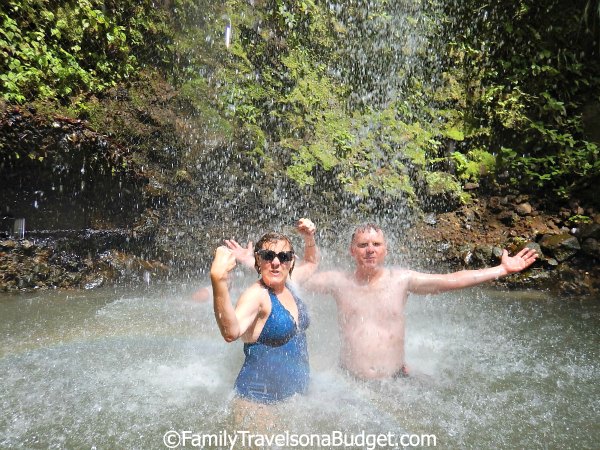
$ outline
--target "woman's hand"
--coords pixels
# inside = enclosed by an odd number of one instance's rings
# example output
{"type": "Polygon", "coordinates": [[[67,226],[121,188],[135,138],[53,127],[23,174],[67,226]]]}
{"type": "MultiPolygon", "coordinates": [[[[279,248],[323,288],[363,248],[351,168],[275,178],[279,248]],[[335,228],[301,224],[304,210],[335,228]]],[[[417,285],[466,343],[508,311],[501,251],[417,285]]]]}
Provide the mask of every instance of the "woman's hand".
{"type": "Polygon", "coordinates": [[[210,272],[212,280],[216,281],[223,280],[227,280],[229,272],[235,267],[236,263],[236,259],[233,253],[230,249],[225,246],[219,246],[215,252],[215,256],[212,263],[210,272]]]}

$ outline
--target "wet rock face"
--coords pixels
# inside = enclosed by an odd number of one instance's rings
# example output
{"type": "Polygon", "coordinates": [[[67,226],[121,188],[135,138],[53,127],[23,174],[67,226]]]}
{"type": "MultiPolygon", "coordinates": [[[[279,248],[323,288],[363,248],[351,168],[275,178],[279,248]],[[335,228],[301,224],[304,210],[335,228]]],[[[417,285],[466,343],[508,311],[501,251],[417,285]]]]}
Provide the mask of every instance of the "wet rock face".
{"type": "Polygon", "coordinates": [[[600,223],[589,223],[581,226],[574,234],[581,240],[585,240],[589,238],[594,239],[597,241],[600,240],[600,223]]]}
{"type": "Polygon", "coordinates": [[[569,234],[562,233],[555,235],[544,235],[540,241],[540,246],[544,253],[550,255],[560,262],[563,262],[571,258],[577,254],[581,248],[579,241],[576,237],[569,234]]]}
{"type": "MultiPolygon", "coordinates": [[[[503,286],[555,290],[566,295],[585,295],[599,293],[600,216],[575,202],[549,214],[530,196],[505,192],[489,197],[477,197],[477,186],[469,186],[474,203],[461,207],[458,198],[439,197],[435,192],[425,192],[429,200],[422,206],[428,213],[421,224],[408,220],[401,204],[379,204],[377,197],[363,201],[324,190],[304,191],[241,156],[224,133],[221,144],[191,152],[188,160],[180,159],[174,134],[165,134],[160,142],[169,143],[160,155],[139,153],[130,159],[129,151],[89,128],[83,122],[64,118],[42,119],[26,109],[3,110],[0,121],[0,290],[67,288],[90,289],[113,282],[139,282],[169,272],[157,259],[170,264],[170,275],[194,275],[210,261],[213,249],[229,236],[250,240],[272,222],[293,228],[291,217],[311,216],[323,231],[323,245],[339,246],[339,230],[349,227],[359,216],[378,217],[376,211],[387,211],[385,231],[403,241],[401,253],[414,260],[429,262],[430,271],[473,269],[499,264],[502,247],[514,253],[525,245],[537,247],[541,259],[528,271],[499,281],[503,286]],[[25,218],[24,231],[15,239],[15,224],[19,218],[25,218]],[[583,215],[594,219],[589,223],[578,223],[583,215]],[[142,160],[145,171],[136,166],[142,160]]],[[[161,122],[147,132],[152,135],[153,149],[164,126],[161,122]]]]}
{"type": "Polygon", "coordinates": [[[6,291],[57,288],[76,288],[89,289],[121,280],[133,281],[155,271],[154,263],[141,263],[152,257],[151,241],[156,230],[157,223],[148,207],[152,205],[152,197],[145,194],[146,178],[141,175],[129,157],[129,152],[105,136],[92,130],[82,121],[65,118],[43,118],[28,110],[14,108],[4,110],[0,119],[0,290],[6,291]]]}
{"type": "Polygon", "coordinates": [[[92,270],[92,265],[83,260],[64,253],[57,253],[52,249],[42,245],[37,245],[28,240],[18,241],[7,239],[0,242],[0,290],[9,291],[51,288],[64,288],[79,287],[84,281],[86,277],[92,270]]]}
{"type": "Polygon", "coordinates": [[[594,238],[587,238],[582,242],[581,247],[584,253],[593,258],[600,260],[600,241],[594,238]]]}
{"type": "Polygon", "coordinates": [[[0,203],[2,219],[2,231],[7,231],[7,221],[24,217],[27,230],[82,229],[86,228],[105,229],[122,227],[134,220],[145,208],[142,188],[146,181],[135,175],[127,158],[127,151],[111,141],[107,137],[88,129],[84,122],[65,118],[42,119],[29,111],[15,108],[5,111],[0,118],[0,203]]]}
{"type": "Polygon", "coordinates": [[[487,199],[480,199],[473,204],[451,212],[428,217],[414,233],[418,236],[427,236],[430,243],[420,246],[432,255],[429,260],[433,263],[442,262],[449,266],[447,270],[470,269],[493,266],[500,263],[502,248],[506,248],[510,254],[515,254],[525,246],[536,249],[539,257],[535,264],[525,271],[499,280],[495,283],[505,287],[543,289],[568,297],[598,297],[600,290],[600,217],[594,210],[583,210],[579,204],[569,208],[562,208],[552,215],[540,210],[532,205],[529,200],[522,197],[495,196],[487,199]],[[594,221],[573,227],[573,218],[581,218],[582,213],[588,214],[594,221]]]}
{"type": "Polygon", "coordinates": [[[5,239],[0,241],[0,290],[5,292],[43,289],[93,289],[109,283],[122,282],[148,282],[149,278],[162,278],[168,274],[168,269],[159,262],[144,259],[115,250],[108,250],[98,254],[89,252],[84,255],[71,251],[60,250],[52,240],[5,239]]]}

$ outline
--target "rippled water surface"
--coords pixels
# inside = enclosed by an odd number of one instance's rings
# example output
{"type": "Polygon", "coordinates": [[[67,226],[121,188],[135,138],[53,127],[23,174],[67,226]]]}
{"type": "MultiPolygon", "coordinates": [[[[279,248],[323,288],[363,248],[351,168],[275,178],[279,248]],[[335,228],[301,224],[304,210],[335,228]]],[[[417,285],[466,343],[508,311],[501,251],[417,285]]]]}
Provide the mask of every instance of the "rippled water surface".
{"type": "MultiPolygon", "coordinates": [[[[349,378],[337,369],[338,341],[333,303],[330,299],[306,297],[312,316],[309,340],[313,378],[309,395],[292,399],[279,412],[282,416],[273,424],[273,431],[296,433],[397,433],[435,434],[438,448],[598,448],[600,407],[600,301],[560,301],[540,292],[500,293],[473,289],[456,294],[410,298],[407,314],[407,357],[414,376],[393,381],[361,383],[349,378]]],[[[0,296],[0,405],[0,448],[29,449],[164,449],[163,436],[169,429],[215,434],[235,431],[230,412],[231,388],[242,361],[242,343],[226,344],[221,338],[213,318],[212,304],[192,302],[187,287],[152,286],[137,290],[102,290],[80,293],[49,292],[0,296]]]]}

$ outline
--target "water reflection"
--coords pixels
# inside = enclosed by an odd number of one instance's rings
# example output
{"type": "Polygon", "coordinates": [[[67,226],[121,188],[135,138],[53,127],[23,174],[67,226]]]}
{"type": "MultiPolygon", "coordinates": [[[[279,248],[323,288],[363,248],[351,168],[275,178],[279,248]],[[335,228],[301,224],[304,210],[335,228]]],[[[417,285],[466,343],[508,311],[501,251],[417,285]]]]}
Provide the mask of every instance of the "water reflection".
{"type": "MultiPolygon", "coordinates": [[[[405,379],[364,383],[349,378],[337,368],[338,342],[333,301],[309,297],[313,320],[309,334],[313,378],[310,393],[282,406],[283,418],[277,429],[300,433],[360,432],[381,433],[405,431],[437,435],[438,448],[593,448],[600,438],[598,427],[599,331],[600,308],[598,302],[562,302],[538,293],[495,293],[472,289],[457,295],[410,299],[407,314],[407,360],[416,376],[405,379]]],[[[232,429],[228,407],[234,379],[242,362],[241,345],[223,343],[212,316],[212,304],[189,301],[192,289],[154,286],[137,291],[102,290],[75,294],[49,293],[1,297],[0,395],[2,406],[0,448],[164,448],[162,436],[169,429],[214,433],[232,429]]]]}

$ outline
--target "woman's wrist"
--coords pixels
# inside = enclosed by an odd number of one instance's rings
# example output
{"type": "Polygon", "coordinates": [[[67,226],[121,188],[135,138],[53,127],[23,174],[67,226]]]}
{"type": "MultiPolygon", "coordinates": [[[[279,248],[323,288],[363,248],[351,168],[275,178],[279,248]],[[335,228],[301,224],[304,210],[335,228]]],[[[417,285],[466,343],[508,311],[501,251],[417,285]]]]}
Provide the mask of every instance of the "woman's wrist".
{"type": "Polygon", "coordinates": [[[216,271],[211,270],[210,274],[211,282],[216,283],[225,282],[226,284],[229,278],[229,271],[224,272],[216,271]]]}

